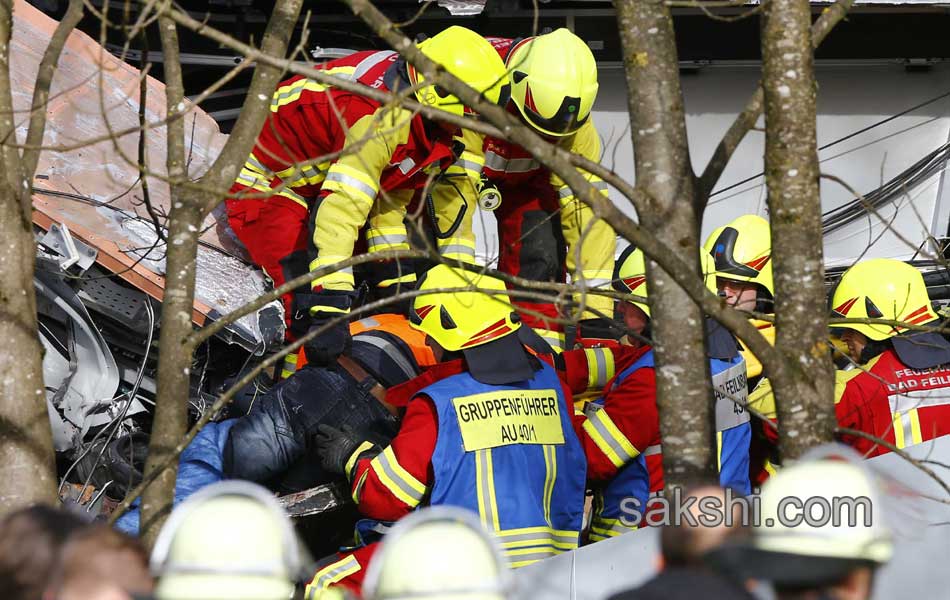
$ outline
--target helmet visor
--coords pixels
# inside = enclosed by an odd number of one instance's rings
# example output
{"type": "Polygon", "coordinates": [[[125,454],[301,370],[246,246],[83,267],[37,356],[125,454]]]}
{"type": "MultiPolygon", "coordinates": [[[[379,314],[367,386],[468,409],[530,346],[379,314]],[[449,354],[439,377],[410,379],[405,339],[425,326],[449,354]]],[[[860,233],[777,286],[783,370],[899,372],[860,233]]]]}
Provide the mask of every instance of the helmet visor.
{"type": "Polygon", "coordinates": [[[523,113],[527,121],[535,128],[550,135],[563,136],[573,133],[583,125],[589,118],[589,113],[579,119],[580,105],[580,98],[566,97],[554,115],[548,118],[541,115],[536,109],[529,89],[525,99],[523,113]]]}

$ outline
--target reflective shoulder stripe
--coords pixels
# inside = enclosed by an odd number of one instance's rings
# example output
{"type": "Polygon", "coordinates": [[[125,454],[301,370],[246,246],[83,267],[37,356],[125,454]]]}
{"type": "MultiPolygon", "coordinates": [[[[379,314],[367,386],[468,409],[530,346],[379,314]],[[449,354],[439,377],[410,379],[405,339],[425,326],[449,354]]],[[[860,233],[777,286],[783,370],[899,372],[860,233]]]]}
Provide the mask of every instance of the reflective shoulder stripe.
{"type": "Polygon", "coordinates": [[[372,468],[384,486],[398,499],[411,508],[417,506],[423,498],[426,492],[426,487],[400,465],[397,460],[390,445],[379,455],[372,460],[372,468]]]}
{"type": "Polygon", "coordinates": [[[376,318],[372,317],[366,317],[355,322],[361,326],[366,329],[371,329],[380,326],[380,322],[376,318]]]}
{"type": "Polygon", "coordinates": [[[607,348],[589,348],[584,350],[585,355],[587,359],[588,371],[588,389],[602,389],[614,375],[615,371],[614,357],[612,352],[607,348]]]}
{"type": "Polygon", "coordinates": [[[647,447],[642,454],[645,456],[650,456],[660,454],[662,453],[662,444],[652,445],[647,447]]]}
{"type": "Polygon", "coordinates": [[[551,346],[555,353],[559,353],[565,350],[565,333],[539,328],[534,328],[535,332],[551,346]]]}
{"type": "Polygon", "coordinates": [[[372,345],[384,353],[389,359],[393,361],[408,379],[410,379],[418,375],[418,369],[409,361],[401,348],[387,337],[386,332],[376,332],[369,331],[358,334],[353,341],[372,345]]]}
{"type": "Polygon", "coordinates": [[[507,162],[506,158],[493,151],[489,151],[485,153],[485,159],[484,164],[485,166],[494,170],[503,171],[507,162]]]}
{"type": "Polygon", "coordinates": [[[582,425],[583,429],[599,449],[605,454],[615,467],[619,468],[636,458],[640,453],[620,431],[607,414],[605,410],[598,410],[591,413],[582,425]]]}
{"type": "MultiPolygon", "coordinates": [[[[271,101],[270,108],[272,112],[277,112],[282,107],[296,101],[300,98],[304,91],[319,92],[326,91],[327,86],[314,80],[306,78],[300,78],[286,85],[281,86],[276,89],[271,101]]],[[[340,66],[324,71],[324,73],[335,76],[347,79],[351,79],[356,67],[350,66],[340,66]]]]}
{"type": "MultiPolygon", "coordinates": [[[[567,185],[563,185],[558,190],[559,199],[563,204],[574,197],[574,191],[567,185]]],[[[590,182],[595,189],[605,194],[608,192],[608,188],[607,183],[599,179],[591,179],[590,182]]]]}
{"type": "Polygon", "coordinates": [[[354,80],[358,80],[380,63],[390,58],[395,52],[387,49],[373,54],[364,59],[356,65],[352,76],[354,80]]]}
{"type": "Polygon", "coordinates": [[[330,564],[317,572],[312,580],[307,586],[305,593],[305,597],[309,600],[316,599],[323,590],[347,577],[360,571],[362,567],[359,563],[351,554],[342,559],[330,564]]]}
{"type": "Polygon", "coordinates": [[[539,169],[542,165],[533,158],[517,158],[508,160],[506,169],[508,173],[527,173],[539,169]]]}

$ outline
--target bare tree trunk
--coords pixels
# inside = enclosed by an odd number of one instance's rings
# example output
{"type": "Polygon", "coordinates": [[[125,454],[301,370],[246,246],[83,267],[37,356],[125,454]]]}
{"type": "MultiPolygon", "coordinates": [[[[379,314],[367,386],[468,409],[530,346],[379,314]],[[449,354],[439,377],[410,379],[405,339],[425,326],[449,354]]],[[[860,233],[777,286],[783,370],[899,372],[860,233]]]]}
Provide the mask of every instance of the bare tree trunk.
{"type": "MultiPolygon", "coordinates": [[[[202,212],[194,203],[183,201],[181,184],[184,177],[184,120],[171,116],[183,111],[184,94],[176,23],[164,15],[158,20],[164,60],[167,125],[166,167],[170,192],[170,205],[166,253],[166,275],[159,342],[160,349],[158,371],[159,395],[156,404],[145,471],[150,472],[162,465],[173,452],[187,429],[187,399],[190,394],[190,370],[192,359],[188,338],[192,331],[192,317],[195,281],[195,265],[202,212]],[[174,389],[175,395],[167,395],[174,389]]],[[[140,536],[150,548],[172,506],[178,465],[172,461],[173,467],[158,473],[155,482],[142,493],[140,536]]]]}
{"type": "MultiPolygon", "coordinates": [[[[200,182],[211,188],[206,191],[187,191],[179,184],[185,179],[183,121],[179,118],[169,120],[169,143],[167,165],[171,190],[165,288],[163,302],[156,407],[145,474],[149,478],[156,469],[164,469],[143,492],[140,531],[144,541],[150,546],[172,507],[178,462],[168,460],[187,431],[187,402],[190,392],[190,369],[194,347],[190,340],[195,281],[195,263],[202,221],[234,179],[252,147],[268,113],[269,103],[260,101],[260,97],[270,98],[282,73],[281,69],[258,63],[240,118],[221,154],[200,182]]],[[[166,77],[166,103],[169,117],[182,111],[183,94],[176,27],[166,11],[175,9],[167,4],[160,22],[166,77]]],[[[262,51],[273,56],[284,56],[302,5],[302,0],[284,0],[277,3],[263,38],[262,51]]]]}
{"type": "Polygon", "coordinates": [[[773,380],[780,428],[780,447],[784,456],[795,459],[811,446],[832,440],[835,423],[832,367],[827,348],[827,312],[824,284],[819,173],[816,138],[816,84],[814,78],[810,8],[808,0],[773,0],[765,4],[762,25],[763,81],[765,108],[766,134],[765,168],[771,224],[773,252],[776,294],[776,346],[793,375],[781,383],[773,380]]]}
{"type": "MultiPolygon", "coordinates": [[[[10,78],[9,50],[13,23],[12,2],[1,2],[0,7],[0,158],[2,165],[0,180],[0,284],[0,337],[10,351],[0,353],[0,478],[5,488],[0,500],[0,513],[39,502],[52,503],[57,499],[54,449],[43,380],[42,349],[38,335],[35,290],[33,282],[36,248],[32,223],[32,181],[39,154],[38,150],[26,150],[22,158],[18,155],[10,78]]],[[[67,13],[55,32],[40,64],[34,91],[27,141],[28,145],[38,145],[42,139],[46,121],[46,104],[58,60],[67,38],[82,15],[82,1],[71,0],[67,13]]]]}
{"type": "MultiPolygon", "coordinates": [[[[672,250],[698,278],[699,221],[693,200],[696,194],[696,184],[690,160],[672,17],[668,7],[660,0],[616,0],[616,6],[625,67],[638,188],[646,192],[648,198],[636,207],[641,224],[672,250]]],[[[665,481],[667,489],[715,480],[713,412],[709,365],[704,346],[704,317],[702,311],[674,281],[673,277],[648,260],[647,270],[656,358],[657,398],[662,436],[665,481]]]]}

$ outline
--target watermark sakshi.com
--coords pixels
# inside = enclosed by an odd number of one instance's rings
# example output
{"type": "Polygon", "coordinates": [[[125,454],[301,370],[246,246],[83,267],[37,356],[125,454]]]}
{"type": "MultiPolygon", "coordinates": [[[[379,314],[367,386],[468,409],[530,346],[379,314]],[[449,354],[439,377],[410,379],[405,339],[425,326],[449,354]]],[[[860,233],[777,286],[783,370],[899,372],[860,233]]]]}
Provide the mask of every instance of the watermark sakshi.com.
{"type": "Polygon", "coordinates": [[[847,496],[829,498],[789,496],[781,499],[774,517],[762,517],[760,496],[743,496],[730,489],[725,490],[724,498],[713,496],[700,497],[690,496],[684,497],[680,489],[675,489],[671,496],[661,495],[651,497],[644,507],[639,499],[632,497],[624,498],[620,504],[620,522],[629,527],[670,525],[695,527],[772,526],[796,527],[804,525],[811,527],[872,526],[872,501],[866,496],[851,497],[847,496]]]}

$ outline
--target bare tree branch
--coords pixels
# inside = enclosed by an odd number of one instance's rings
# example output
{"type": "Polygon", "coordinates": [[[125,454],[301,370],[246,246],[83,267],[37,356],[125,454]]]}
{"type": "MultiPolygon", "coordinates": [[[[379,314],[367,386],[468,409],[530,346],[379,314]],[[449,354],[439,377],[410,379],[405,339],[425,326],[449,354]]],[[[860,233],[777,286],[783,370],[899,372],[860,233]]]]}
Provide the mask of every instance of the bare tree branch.
{"type": "Polygon", "coordinates": [[[816,89],[811,38],[810,6],[808,0],[771,0],[765,7],[762,23],[763,82],[766,125],[766,146],[765,161],[773,247],[782,249],[772,254],[775,281],[776,345],[793,375],[790,385],[773,383],[780,427],[780,449],[784,457],[796,458],[813,446],[832,440],[835,422],[833,367],[825,349],[827,326],[822,247],[821,211],[816,133],[816,89]]]}
{"type": "MultiPolygon", "coordinates": [[[[760,80],[754,93],[721,140],[699,179],[697,201],[702,203],[700,208],[704,208],[714,187],[719,180],[732,155],[748,131],[752,129],[763,112],[763,93],[762,84],[760,80]]],[[[817,48],[838,22],[844,18],[855,0],[836,0],[836,2],[823,10],[821,15],[811,28],[812,47],[817,48]]]]}
{"type": "MultiPolygon", "coordinates": [[[[43,140],[46,122],[46,111],[53,77],[62,51],[69,36],[83,16],[83,0],[69,0],[67,11],[57,26],[40,62],[32,97],[30,120],[26,141],[26,146],[39,146],[43,140]]],[[[40,150],[23,150],[20,176],[25,180],[31,182],[39,159],[40,150]]]]}

